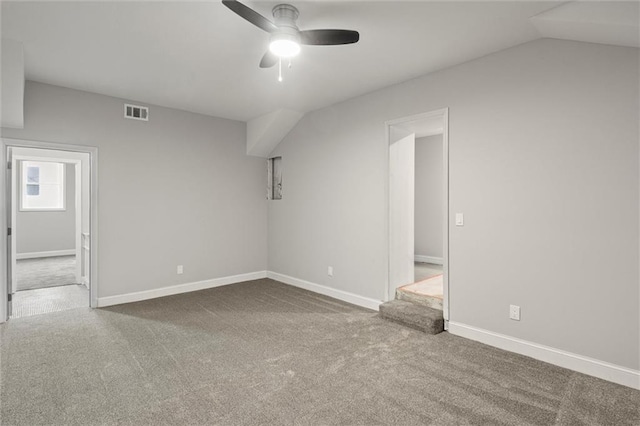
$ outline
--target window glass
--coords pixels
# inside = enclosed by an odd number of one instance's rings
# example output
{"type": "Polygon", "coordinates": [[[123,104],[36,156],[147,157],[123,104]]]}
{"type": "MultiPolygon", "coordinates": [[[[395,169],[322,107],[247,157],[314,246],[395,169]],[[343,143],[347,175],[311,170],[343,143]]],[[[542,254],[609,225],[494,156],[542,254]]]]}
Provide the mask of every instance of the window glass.
{"type": "Polygon", "coordinates": [[[64,189],[65,183],[65,166],[63,163],[51,162],[23,161],[21,169],[22,170],[21,183],[21,201],[20,206],[21,210],[65,210],[65,193],[64,189]]]}

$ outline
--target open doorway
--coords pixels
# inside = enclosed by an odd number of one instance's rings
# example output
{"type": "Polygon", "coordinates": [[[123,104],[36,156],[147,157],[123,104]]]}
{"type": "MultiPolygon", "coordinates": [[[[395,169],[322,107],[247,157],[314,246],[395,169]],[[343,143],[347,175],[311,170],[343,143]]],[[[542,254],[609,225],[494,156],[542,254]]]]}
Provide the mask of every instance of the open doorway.
{"type": "Polygon", "coordinates": [[[2,320],[42,314],[83,307],[96,306],[95,242],[91,238],[96,229],[95,192],[95,149],[91,148],[3,139],[3,153],[6,157],[7,171],[5,178],[4,202],[8,229],[5,248],[6,285],[1,290],[7,297],[7,303],[2,308],[2,320]]]}
{"type": "Polygon", "coordinates": [[[90,253],[82,247],[89,234],[88,211],[88,173],[83,173],[83,169],[88,167],[89,155],[85,153],[69,153],[62,151],[17,147],[10,147],[8,153],[11,163],[11,219],[12,239],[11,244],[12,278],[11,282],[12,306],[10,317],[16,318],[90,306],[90,282],[87,268],[83,268],[83,261],[90,253]]]}
{"type": "Polygon", "coordinates": [[[388,299],[396,298],[410,301],[443,311],[444,320],[448,319],[448,125],[448,110],[444,109],[388,122],[390,171],[389,190],[389,274],[388,299]]]}
{"type": "Polygon", "coordinates": [[[413,300],[433,308],[442,310],[444,297],[443,254],[444,217],[443,213],[444,189],[443,161],[444,155],[442,119],[438,117],[430,120],[424,120],[416,130],[415,147],[414,234],[414,283],[399,287],[398,291],[403,293],[399,296],[407,300],[413,300]]]}

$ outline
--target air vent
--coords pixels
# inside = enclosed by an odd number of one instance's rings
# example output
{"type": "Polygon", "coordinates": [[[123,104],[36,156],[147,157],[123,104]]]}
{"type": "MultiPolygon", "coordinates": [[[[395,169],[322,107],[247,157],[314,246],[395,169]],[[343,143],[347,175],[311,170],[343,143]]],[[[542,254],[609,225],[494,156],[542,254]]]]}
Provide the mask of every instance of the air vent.
{"type": "Polygon", "coordinates": [[[139,106],[128,104],[124,104],[124,117],[130,119],[148,121],[148,107],[139,106]]]}

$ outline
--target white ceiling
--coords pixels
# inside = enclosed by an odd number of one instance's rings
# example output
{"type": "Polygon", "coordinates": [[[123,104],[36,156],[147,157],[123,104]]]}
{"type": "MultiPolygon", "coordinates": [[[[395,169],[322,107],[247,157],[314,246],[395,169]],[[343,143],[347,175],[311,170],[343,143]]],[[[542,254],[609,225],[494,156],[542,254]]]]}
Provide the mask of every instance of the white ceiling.
{"type": "MultiPolygon", "coordinates": [[[[27,79],[216,116],[245,120],[282,108],[306,112],[396,83],[538,38],[539,34],[529,19],[562,3],[533,1],[461,2],[291,1],[300,11],[299,25],[301,29],[340,28],[359,30],[362,41],[353,45],[330,47],[306,46],[285,74],[283,83],[277,83],[277,69],[259,69],[258,64],[268,44],[268,35],[237,16],[216,0],[202,2],[2,2],[2,37],[24,42],[27,79]]],[[[271,9],[278,1],[245,1],[248,5],[269,18],[271,9]]]]}
{"type": "Polygon", "coordinates": [[[574,40],[594,43],[607,44],[631,47],[640,47],[640,2],[636,1],[575,1],[547,11],[532,18],[532,22],[543,37],[574,40]]]}

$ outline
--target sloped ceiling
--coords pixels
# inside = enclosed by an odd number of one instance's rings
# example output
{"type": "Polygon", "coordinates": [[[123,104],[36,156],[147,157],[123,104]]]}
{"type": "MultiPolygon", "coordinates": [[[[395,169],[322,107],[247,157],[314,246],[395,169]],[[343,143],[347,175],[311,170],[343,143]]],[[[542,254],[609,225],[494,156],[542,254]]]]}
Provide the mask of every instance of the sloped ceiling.
{"type": "MultiPolygon", "coordinates": [[[[565,2],[527,1],[392,1],[291,1],[300,11],[299,25],[301,29],[326,28],[345,28],[360,31],[361,39],[358,44],[332,47],[305,46],[290,68],[285,67],[283,83],[277,82],[277,69],[259,69],[258,63],[268,44],[268,35],[235,15],[216,0],[204,2],[184,1],[168,2],[125,1],[121,2],[1,2],[2,38],[22,43],[26,79],[199,113],[247,122],[247,154],[266,157],[305,113],[412,78],[543,37],[636,47],[640,46],[639,3],[635,1],[587,1],[565,2]]],[[[247,5],[268,18],[278,1],[245,1],[247,5]]]]}
{"type": "Polygon", "coordinates": [[[562,5],[544,12],[532,18],[532,22],[543,37],[631,47],[640,47],[640,3],[635,1],[602,1],[598,2],[590,1],[577,1],[562,5]]]}
{"type": "MultiPolygon", "coordinates": [[[[472,2],[396,1],[290,1],[301,11],[297,24],[303,29],[324,28],[344,28],[358,30],[362,37],[358,44],[343,46],[306,46],[289,69],[285,67],[283,83],[277,82],[277,69],[259,69],[258,64],[268,45],[268,34],[246,22],[216,0],[157,2],[134,1],[116,2],[20,2],[2,1],[2,37],[23,42],[27,79],[215,116],[246,121],[280,109],[308,112],[396,83],[541,37],[528,18],[557,6],[562,2],[518,1],[472,2]]],[[[263,15],[271,17],[271,8],[282,1],[245,1],[263,15]]]]}

